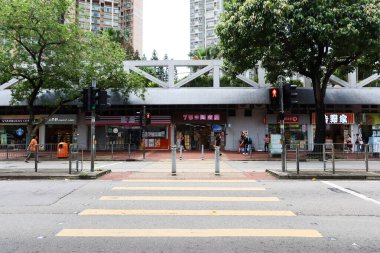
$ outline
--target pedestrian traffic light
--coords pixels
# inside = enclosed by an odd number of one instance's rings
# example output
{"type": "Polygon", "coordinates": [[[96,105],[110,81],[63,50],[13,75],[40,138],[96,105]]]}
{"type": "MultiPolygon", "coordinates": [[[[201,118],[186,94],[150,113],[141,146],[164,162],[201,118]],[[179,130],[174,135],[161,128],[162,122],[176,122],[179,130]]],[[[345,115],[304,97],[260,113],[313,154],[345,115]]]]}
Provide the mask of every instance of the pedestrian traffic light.
{"type": "Polygon", "coordinates": [[[146,113],[145,118],[145,125],[150,125],[151,123],[151,114],[150,113],[146,113]]]}
{"type": "Polygon", "coordinates": [[[280,92],[279,88],[277,88],[273,87],[269,89],[269,97],[271,106],[275,108],[275,109],[279,107],[280,103],[280,92]]]}
{"type": "Polygon", "coordinates": [[[297,100],[298,95],[297,86],[295,85],[291,85],[290,83],[286,83],[283,87],[283,95],[284,109],[286,110],[291,108],[292,106],[293,105],[298,103],[298,98],[297,100]]]}

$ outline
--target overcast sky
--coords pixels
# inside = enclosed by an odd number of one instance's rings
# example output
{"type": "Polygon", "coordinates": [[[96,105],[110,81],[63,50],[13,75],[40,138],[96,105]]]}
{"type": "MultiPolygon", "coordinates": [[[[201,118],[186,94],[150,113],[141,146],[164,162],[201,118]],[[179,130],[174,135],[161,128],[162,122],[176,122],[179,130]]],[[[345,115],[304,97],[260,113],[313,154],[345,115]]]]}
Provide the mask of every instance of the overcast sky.
{"type": "Polygon", "coordinates": [[[169,59],[180,60],[186,60],[190,51],[190,0],[143,0],[143,54],[145,54],[148,60],[151,58],[153,50],[157,50],[159,59],[162,60],[165,54],[168,54],[169,59]]]}

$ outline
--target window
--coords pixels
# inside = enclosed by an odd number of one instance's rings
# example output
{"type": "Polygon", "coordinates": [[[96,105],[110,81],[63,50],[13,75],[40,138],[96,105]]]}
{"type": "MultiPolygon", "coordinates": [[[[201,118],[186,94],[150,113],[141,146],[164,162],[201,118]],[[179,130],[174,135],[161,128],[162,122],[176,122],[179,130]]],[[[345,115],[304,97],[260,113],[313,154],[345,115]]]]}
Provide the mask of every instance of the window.
{"type": "Polygon", "coordinates": [[[244,117],[251,117],[252,115],[252,110],[250,109],[245,109],[244,112],[244,117]]]}
{"type": "Polygon", "coordinates": [[[111,19],[112,19],[112,15],[110,14],[104,14],[104,18],[111,19]]]}
{"type": "Polygon", "coordinates": [[[104,7],[104,12],[112,12],[112,8],[110,7],[104,7]]]}
{"type": "Polygon", "coordinates": [[[111,26],[112,24],[112,22],[110,21],[104,21],[104,25],[106,25],[111,26]]]}

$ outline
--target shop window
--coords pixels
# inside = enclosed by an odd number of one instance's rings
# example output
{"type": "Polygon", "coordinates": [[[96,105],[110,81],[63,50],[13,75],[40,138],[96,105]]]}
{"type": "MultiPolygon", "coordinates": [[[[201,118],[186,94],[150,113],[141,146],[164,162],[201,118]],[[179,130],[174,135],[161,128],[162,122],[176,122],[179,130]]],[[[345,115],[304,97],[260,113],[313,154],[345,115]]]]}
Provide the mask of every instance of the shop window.
{"type": "Polygon", "coordinates": [[[250,109],[245,109],[244,112],[244,117],[251,117],[252,115],[252,110],[250,109]]]}
{"type": "Polygon", "coordinates": [[[228,112],[228,116],[233,117],[237,116],[236,115],[236,111],[233,109],[229,109],[228,112]]]}

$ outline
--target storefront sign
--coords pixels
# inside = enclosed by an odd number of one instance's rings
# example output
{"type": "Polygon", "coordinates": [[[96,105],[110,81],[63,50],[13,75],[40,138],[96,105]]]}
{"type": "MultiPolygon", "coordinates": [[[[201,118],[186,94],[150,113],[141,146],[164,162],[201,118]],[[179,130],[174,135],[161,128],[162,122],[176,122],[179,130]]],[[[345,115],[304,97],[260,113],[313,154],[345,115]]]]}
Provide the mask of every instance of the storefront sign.
{"type": "MultiPolygon", "coordinates": [[[[287,115],[289,116],[285,116],[284,121],[285,124],[298,124],[299,122],[299,116],[297,115],[287,115]]],[[[277,123],[280,123],[280,119],[278,117],[277,119],[277,123]]]]}
{"type": "Polygon", "coordinates": [[[0,119],[0,123],[27,123],[31,121],[28,119],[0,119]]]}
{"type": "MultiPolygon", "coordinates": [[[[326,124],[354,124],[354,114],[352,113],[325,113],[325,120],[326,124]]],[[[312,123],[315,124],[316,124],[315,113],[313,113],[312,116],[312,123]]]]}
{"type": "Polygon", "coordinates": [[[183,114],[183,120],[186,121],[219,121],[221,119],[220,114],[183,114]]]}
{"type": "Polygon", "coordinates": [[[75,114],[71,115],[53,115],[50,119],[49,117],[48,121],[45,123],[49,125],[66,124],[70,125],[78,123],[77,122],[77,115],[73,115],[75,114]]]}

